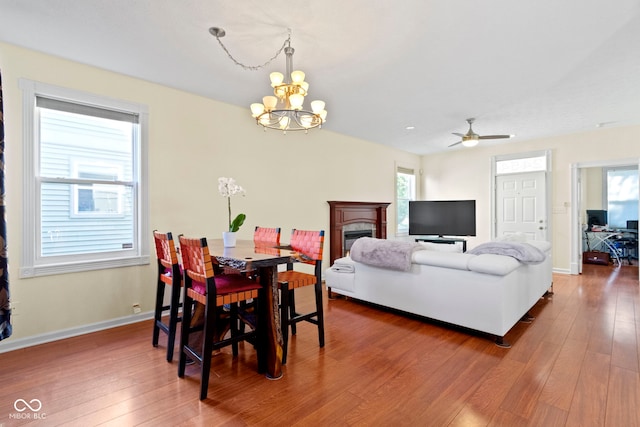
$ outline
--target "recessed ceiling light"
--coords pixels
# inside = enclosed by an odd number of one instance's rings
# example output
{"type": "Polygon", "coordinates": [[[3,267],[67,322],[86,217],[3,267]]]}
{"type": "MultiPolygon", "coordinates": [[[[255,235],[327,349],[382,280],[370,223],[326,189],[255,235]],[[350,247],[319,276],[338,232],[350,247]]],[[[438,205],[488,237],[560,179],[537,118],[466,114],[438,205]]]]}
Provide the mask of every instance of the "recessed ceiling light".
{"type": "Polygon", "coordinates": [[[408,130],[414,130],[415,128],[415,126],[406,126],[405,129],[408,130]]]}

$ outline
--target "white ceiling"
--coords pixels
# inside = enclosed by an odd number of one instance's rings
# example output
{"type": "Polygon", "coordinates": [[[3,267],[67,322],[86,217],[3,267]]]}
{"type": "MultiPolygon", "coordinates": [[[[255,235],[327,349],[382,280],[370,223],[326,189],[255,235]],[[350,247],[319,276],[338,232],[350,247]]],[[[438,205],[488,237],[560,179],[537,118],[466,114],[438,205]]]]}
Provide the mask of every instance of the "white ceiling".
{"type": "Polygon", "coordinates": [[[527,1],[501,0],[325,0],[321,1],[243,0],[0,0],[0,40],[194,93],[247,108],[247,126],[253,125],[247,106],[270,93],[268,73],[285,69],[284,54],[260,71],[247,71],[234,64],[207,30],[214,25],[225,29],[227,34],[222,40],[236,59],[247,65],[265,64],[281,46],[291,28],[294,68],[306,71],[311,99],[325,99],[329,115],[323,128],[420,154],[459,149],[447,147],[460,139],[450,133],[467,131],[466,118],[475,117],[474,130],[480,134],[517,134],[512,140],[485,141],[481,144],[499,144],[596,129],[598,123],[608,127],[640,125],[640,0],[549,0],[527,1]]]}

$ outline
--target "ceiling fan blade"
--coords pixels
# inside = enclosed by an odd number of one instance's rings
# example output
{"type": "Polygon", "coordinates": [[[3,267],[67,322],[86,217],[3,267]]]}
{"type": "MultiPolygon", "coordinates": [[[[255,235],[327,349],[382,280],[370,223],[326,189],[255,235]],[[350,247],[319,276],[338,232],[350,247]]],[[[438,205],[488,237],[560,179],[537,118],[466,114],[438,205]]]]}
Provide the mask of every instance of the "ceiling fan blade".
{"type": "Polygon", "coordinates": [[[448,146],[448,147],[452,147],[462,143],[462,141],[459,141],[455,143],[448,146]]]}
{"type": "Polygon", "coordinates": [[[479,139],[500,139],[511,138],[511,135],[482,135],[484,136],[479,136],[479,139]]]}
{"type": "Polygon", "coordinates": [[[455,132],[451,134],[461,137],[465,136],[464,135],[464,134],[455,132]]]}

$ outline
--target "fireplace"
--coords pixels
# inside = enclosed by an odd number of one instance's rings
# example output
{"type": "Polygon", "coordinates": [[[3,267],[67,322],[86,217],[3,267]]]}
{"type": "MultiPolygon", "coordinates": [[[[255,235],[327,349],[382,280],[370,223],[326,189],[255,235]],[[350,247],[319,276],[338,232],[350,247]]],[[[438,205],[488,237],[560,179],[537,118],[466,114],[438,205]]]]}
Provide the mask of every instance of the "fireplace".
{"type": "Polygon", "coordinates": [[[369,226],[365,229],[347,230],[343,227],[343,256],[348,255],[354,242],[358,239],[362,237],[374,237],[375,228],[371,224],[363,223],[361,224],[365,226],[369,226]]]}
{"type": "Polygon", "coordinates": [[[329,237],[330,259],[332,265],[335,259],[345,256],[353,243],[357,238],[366,237],[386,238],[386,229],[387,225],[386,216],[386,209],[390,203],[383,202],[379,203],[363,202],[329,201],[330,209],[330,232],[329,237]]]}

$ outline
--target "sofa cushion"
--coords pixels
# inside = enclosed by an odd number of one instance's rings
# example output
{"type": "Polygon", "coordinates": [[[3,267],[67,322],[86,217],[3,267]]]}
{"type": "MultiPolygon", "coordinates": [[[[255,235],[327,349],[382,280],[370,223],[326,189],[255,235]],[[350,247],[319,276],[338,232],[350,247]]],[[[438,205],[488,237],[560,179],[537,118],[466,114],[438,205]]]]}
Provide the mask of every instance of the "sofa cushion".
{"type": "Polygon", "coordinates": [[[521,264],[514,257],[492,254],[482,254],[478,255],[469,255],[473,258],[469,259],[468,266],[469,270],[476,272],[481,273],[503,276],[508,274],[519,267],[521,264]]]}
{"type": "Polygon", "coordinates": [[[427,250],[415,251],[412,256],[412,262],[416,264],[428,265],[461,270],[468,270],[468,261],[476,256],[472,255],[460,253],[443,252],[427,250]]]}

